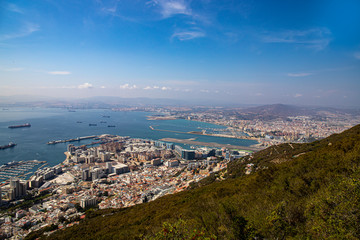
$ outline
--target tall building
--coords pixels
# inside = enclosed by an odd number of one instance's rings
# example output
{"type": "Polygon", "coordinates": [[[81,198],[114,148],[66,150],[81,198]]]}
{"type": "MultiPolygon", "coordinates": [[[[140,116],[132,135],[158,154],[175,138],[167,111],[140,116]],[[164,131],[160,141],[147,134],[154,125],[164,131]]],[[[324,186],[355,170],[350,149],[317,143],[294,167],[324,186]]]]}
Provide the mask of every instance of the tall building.
{"type": "Polygon", "coordinates": [[[8,197],[10,201],[23,196],[26,194],[26,183],[21,183],[19,179],[15,178],[14,178],[10,180],[10,188],[8,193],[8,197]]]}
{"type": "Polygon", "coordinates": [[[88,181],[90,178],[90,173],[89,169],[84,169],[82,172],[82,180],[84,181],[88,181]]]}
{"type": "Polygon", "coordinates": [[[112,173],[112,163],[111,162],[107,162],[106,164],[106,168],[109,175],[110,174],[112,173]]]}
{"type": "Polygon", "coordinates": [[[68,151],[72,156],[75,152],[76,148],[73,144],[69,144],[67,148],[68,151]]]}
{"type": "Polygon", "coordinates": [[[195,151],[189,150],[183,150],[182,153],[182,158],[186,160],[194,160],[195,158],[195,151]]]}
{"type": "Polygon", "coordinates": [[[100,179],[103,175],[103,170],[99,168],[94,168],[90,171],[91,179],[93,181],[97,179],[100,179]]]}
{"type": "Polygon", "coordinates": [[[80,204],[81,207],[84,208],[92,206],[95,206],[97,203],[97,201],[95,197],[89,197],[81,199],[80,204]]]}

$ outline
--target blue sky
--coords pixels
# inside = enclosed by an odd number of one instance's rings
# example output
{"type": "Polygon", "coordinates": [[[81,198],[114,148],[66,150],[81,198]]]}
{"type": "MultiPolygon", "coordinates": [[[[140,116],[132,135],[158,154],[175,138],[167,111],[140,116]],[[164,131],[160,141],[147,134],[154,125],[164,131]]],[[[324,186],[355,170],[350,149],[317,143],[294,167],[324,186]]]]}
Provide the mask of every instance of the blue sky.
{"type": "Polygon", "coordinates": [[[65,98],[77,98],[97,96],[137,97],[214,100],[243,104],[285,103],[307,105],[360,106],[360,1],[251,1],[231,0],[227,1],[197,0],[117,0],[75,0],[69,1],[45,0],[25,1],[0,1],[0,96],[20,95],[47,96],[65,98]]]}

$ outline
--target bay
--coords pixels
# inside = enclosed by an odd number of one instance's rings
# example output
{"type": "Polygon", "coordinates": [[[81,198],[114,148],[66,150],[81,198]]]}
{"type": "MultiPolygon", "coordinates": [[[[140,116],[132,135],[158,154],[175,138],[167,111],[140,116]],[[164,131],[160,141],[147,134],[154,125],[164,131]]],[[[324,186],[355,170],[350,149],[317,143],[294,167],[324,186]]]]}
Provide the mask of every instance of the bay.
{"type": "MultiPolygon", "coordinates": [[[[7,110],[0,110],[0,145],[5,145],[12,141],[18,145],[13,148],[0,150],[0,165],[11,161],[30,160],[35,159],[48,162],[49,166],[53,166],[61,162],[65,159],[64,153],[69,143],[62,143],[54,145],[46,145],[47,142],[55,140],[61,140],[93,135],[109,134],[139,138],[157,140],[163,138],[170,138],[187,139],[194,138],[198,141],[203,142],[213,142],[243,146],[249,146],[257,143],[257,141],[196,135],[191,134],[151,130],[149,126],[153,126],[157,129],[186,132],[191,131],[200,131],[204,129],[226,128],[224,126],[194,121],[190,121],[182,119],[174,120],[148,120],[147,117],[153,113],[143,112],[119,112],[108,110],[99,109],[91,110],[76,110],[76,112],[70,112],[66,109],[48,108],[11,108],[7,110]],[[31,123],[31,128],[23,128],[9,129],[8,125],[16,125],[26,123],[31,123]],[[97,124],[97,126],[89,126],[89,124],[97,124]],[[108,127],[108,125],[115,125],[115,127],[108,127]]],[[[91,139],[78,142],[71,143],[75,145],[80,145],[94,141],[91,139]]]]}

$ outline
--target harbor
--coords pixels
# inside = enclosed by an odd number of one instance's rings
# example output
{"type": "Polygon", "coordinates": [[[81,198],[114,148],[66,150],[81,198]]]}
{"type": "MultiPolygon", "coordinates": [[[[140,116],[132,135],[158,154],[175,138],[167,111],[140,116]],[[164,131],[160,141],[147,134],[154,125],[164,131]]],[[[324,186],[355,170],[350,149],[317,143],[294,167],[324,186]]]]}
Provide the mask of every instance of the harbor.
{"type": "Polygon", "coordinates": [[[20,178],[25,176],[31,173],[30,171],[40,164],[46,164],[46,161],[33,160],[29,160],[27,161],[10,162],[6,164],[5,164],[0,167],[0,181],[5,181],[11,178],[16,177],[20,178]]]}

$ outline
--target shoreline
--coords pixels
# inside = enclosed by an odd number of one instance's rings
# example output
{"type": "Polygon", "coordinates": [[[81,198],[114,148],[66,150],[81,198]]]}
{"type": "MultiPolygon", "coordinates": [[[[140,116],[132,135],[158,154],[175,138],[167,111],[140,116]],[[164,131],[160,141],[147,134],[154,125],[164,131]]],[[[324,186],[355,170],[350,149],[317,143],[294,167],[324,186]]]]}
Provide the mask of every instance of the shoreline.
{"type": "MultiPolygon", "coordinates": [[[[262,143],[260,143],[261,138],[249,136],[249,133],[242,131],[245,134],[247,134],[247,136],[243,136],[239,137],[230,135],[222,134],[208,134],[195,131],[183,132],[168,130],[155,129],[153,126],[148,126],[153,130],[160,131],[164,131],[191,134],[200,135],[217,137],[230,138],[236,139],[253,140],[258,142],[259,143],[253,145],[257,145],[262,143]]],[[[221,126],[227,129],[235,128],[236,129],[235,127],[228,126],[218,123],[207,122],[203,121],[188,119],[183,118],[179,118],[175,116],[146,116],[147,120],[158,120],[162,121],[163,120],[175,120],[182,119],[188,121],[203,123],[217,125],[217,126],[221,126]]]]}

